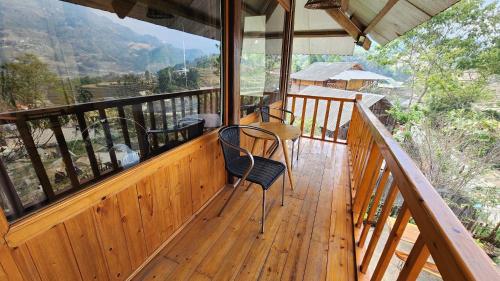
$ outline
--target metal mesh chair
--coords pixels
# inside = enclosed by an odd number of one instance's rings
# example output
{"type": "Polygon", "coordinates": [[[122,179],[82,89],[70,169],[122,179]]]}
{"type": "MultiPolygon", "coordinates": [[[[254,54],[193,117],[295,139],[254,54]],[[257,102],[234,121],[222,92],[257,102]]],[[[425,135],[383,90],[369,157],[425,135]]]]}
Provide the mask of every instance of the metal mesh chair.
{"type": "Polygon", "coordinates": [[[233,186],[233,190],[226,202],[219,212],[220,216],[237,189],[245,180],[260,185],[263,191],[262,206],[261,233],[264,232],[266,200],[266,192],[272,185],[278,177],[283,176],[282,191],[282,207],[284,204],[284,178],[286,166],[283,163],[266,158],[252,155],[249,151],[240,146],[240,138],[241,134],[248,134],[248,132],[253,130],[270,135],[274,140],[273,144],[270,149],[270,158],[274,154],[280,143],[279,137],[273,133],[263,129],[251,126],[237,125],[233,125],[222,128],[219,132],[219,137],[225,161],[225,168],[231,176],[238,178],[237,182],[233,186]]]}
{"type": "MultiPolygon", "coordinates": [[[[273,119],[279,120],[281,123],[286,124],[293,125],[295,118],[294,114],[290,111],[285,109],[277,108],[273,108],[271,109],[281,111],[281,116],[276,116],[271,114],[270,111],[271,110],[270,106],[261,106],[259,109],[261,120],[261,122],[270,122],[272,118],[273,119]],[[287,122],[287,114],[291,115],[290,116],[290,121],[287,122]]],[[[298,146],[296,159],[298,162],[298,157],[300,150],[300,135],[297,139],[293,139],[292,141],[292,145],[291,166],[293,169],[293,164],[295,143],[298,139],[298,146]]]]}

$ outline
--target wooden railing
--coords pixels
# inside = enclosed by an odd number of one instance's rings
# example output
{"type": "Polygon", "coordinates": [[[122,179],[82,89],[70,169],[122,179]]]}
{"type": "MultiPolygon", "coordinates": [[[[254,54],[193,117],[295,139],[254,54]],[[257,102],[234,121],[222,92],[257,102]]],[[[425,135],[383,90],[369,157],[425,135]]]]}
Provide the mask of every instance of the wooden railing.
{"type": "Polygon", "coordinates": [[[316,96],[293,94],[287,94],[287,101],[288,109],[292,111],[299,120],[302,133],[302,137],[325,141],[345,144],[347,140],[347,128],[351,117],[350,114],[356,98],[346,98],[332,97],[316,96]],[[317,133],[317,127],[320,127],[319,133],[317,133]],[[309,124],[309,120],[313,122],[309,124]]]}
{"type": "Polygon", "coordinates": [[[348,145],[350,152],[353,199],[353,211],[357,249],[358,276],[360,280],[382,280],[408,222],[412,217],[419,230],[419,234],[397,280],[415,280],[431,255],[443,280],[500,280],[500,276],[485,253],[476,245],[473,239],[409,156],[404,152],[384,126],[366,106],[356,101],[348,134],[348,145]],[[394,224],[374,269],[369,271],[369,266],[389,215],[394,206],[399,193],[403,201],[394,224]],[[368,239],[370,228],[375,225],[370,239],[368,239]],[[379,207],[382,211],[376,216],[379,207]]]}
{"type": "Polygon", "coordinates": [[[0,166],[0,187],[5,195],[11,209],[8,215],[9,219],[18,218],[43,205],[60,199],[91,184],[98,182],[111,175],[123,170],[115,154],[113,138],[109,120],[109,112],[113,109],[120,127],[118,131],[119,139],[131,149],[133,142],[138,144],[140,159],[144,160],[151,156],[150,147],[154,149],[167,145],[168,137],[164,137],[163,144],[159,143],[158,135],[152,135],[152,140],[148,141],[147,130],[161,129],[167,130],[180,119],[188,115],[204,113],[219,113],[221,104],[220,89],[216,88],[206,89],[128,98],[97,102],[5,113],[0,113],[0,124],[15,124],[20,138],[41,186],[46,198],[43,202],[36,202],[35,206],[26,206],[21,201],[15,187],[10,179],[4,162],[0,166]],[[69,187],[59,191],[55,190],[43,162],[32,134],[33,122],[45,122],[49,125],[45,130],[51,130],[55,138],[56,144],[65,167],[66,176],[69,180],[69,187]],[[68,127],[68,121],[74,123],[73,129],[78,126],[91,169],[92,176],[84,178],[78,176],[66,138],[63,132],[62,125],[64,121],[68,127]],[[89,134],[88,117],[89,112],[95,112],[97,122],[102,127],[110,161],[103,166],[97,159],[89,134]],[[132,134],[128,129],[132,123],[136,133],[132,134]],[[127,125],[127,119],[132,121],[127,125]]]}

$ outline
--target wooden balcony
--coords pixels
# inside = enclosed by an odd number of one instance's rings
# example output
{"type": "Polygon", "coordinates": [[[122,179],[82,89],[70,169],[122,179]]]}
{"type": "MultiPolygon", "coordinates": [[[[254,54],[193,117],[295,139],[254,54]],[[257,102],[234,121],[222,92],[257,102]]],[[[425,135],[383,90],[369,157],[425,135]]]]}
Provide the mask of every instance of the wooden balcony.
{"type": "MultiPolygon", "coordinates": [[[[8,222],[5,216],[0,216],[0,280],[290,280],[380,280],[384,279],[415,280],[431,257],[443,280],[496,280],[499,276],[490,261],[408,156],[399,146],[380,122],[357,98],[327,99],[323,102],[338,109],[334,131],[348,127],[345,139],[336,133],[331,137],[325,134],[325,127],[316,135],[315,125],[328,124],[328,118],[317,119],[322,97],[305,97],[292,96],[292,106],[303,98],[302,112],[307,112],[307,99],[315,99],[312,126],[306,134],[305,115],[295,111],[295,116],[302,116],[298,126],[304,129],[299,159],[293,171],[296,189],[292,191],[287,180],[285,207],[279,205],[280,187],[274,186],[269,193],[266,232],[259,235],[260,199],[259,187],[240,188],[221,217],[216,215],[230,192],[216,131],[212,131],[161,154],[144,159],[142,163],[113,175],[85,189],[76,190],[72,194],[14,222],[8,222]],[[411,217],[418,231],[417,238],[400,272],[392,276],[387,270],[411,217]],[[384,225],[397,204],[396,218],[390,231],[384,233],[384,225]],[[340,124],[345,111],[349,111],[349,124],[340,124]],[[395,203],[397,196],[402,204],[395,203]]],[[[259,119],[255,113],[242,118],[241,123],[250,123],[259,119]]],[[[250,148],[253,140],[243,137],[241,145],[250,148]]]]}
{"type": "Polygon", "coordinates": [[[349,178],[348,151],[346,145],[303,139],[299,160],[294,169],[296,183],[294,192],[290,189],[288,179],[286,186],[285,206],[281,207],[281,180],[277,181],[268,194],[268,212],[266,216],[266,232],[260,235],[260,187],[252,185],[248,191],[245,186],[239,190],[220,218],[217,214],[230,192],[230,187],[224,188],[218,196],[201,212],[136,276],[133,280],[355,280],[354,250],[349,178]]]}

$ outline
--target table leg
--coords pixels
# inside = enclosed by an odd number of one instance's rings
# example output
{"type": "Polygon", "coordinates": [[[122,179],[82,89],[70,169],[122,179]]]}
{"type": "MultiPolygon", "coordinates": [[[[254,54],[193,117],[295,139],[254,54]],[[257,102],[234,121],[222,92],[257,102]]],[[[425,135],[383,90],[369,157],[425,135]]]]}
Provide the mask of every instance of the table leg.
{"type": "Polygon", "coordinates": [[[283,152],[285,159],[288,175],[291,189],[294,190],[294,186],[292,173],[289,156],[288,152],[288,148],[286,142],[286,140],[284,140],[282,144],[283,152]]]}
{"type": "Polygon", "coordinates": [[[258,138],[254,138],[253,141],[251,152],[252,155],[256,154],[255,153],[255,149],[259,140],[258,138]]]}

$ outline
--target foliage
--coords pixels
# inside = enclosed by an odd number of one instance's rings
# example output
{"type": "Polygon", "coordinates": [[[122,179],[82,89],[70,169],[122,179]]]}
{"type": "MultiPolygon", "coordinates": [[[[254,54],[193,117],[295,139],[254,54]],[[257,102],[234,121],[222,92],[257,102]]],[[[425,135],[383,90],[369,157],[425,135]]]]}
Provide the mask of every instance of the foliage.
{"type": "Polygon", "coordinates": [[[32,54],[23,54],[11,62],[8,62],[1,65],[0,90],[1,99],[5,106],[11,109],[26,108],[35,108],[44,104],[46,100],[46,94],[52,91],[60,92],[60,82],[55,74],[50,71],[47,64],[43,63],[39,58],[32,54]]]}
{"type": "Polygon", "coordinates": [[[498,65],[500,38],[499,33],[500,15],[497,3],[483,4],[481,0],[464,0],[396,40],[378,49],[368,57],[373,61],[402,71],[409,75],[409,85],[412,90],[412,94],[409,103],[420,102],[430,93],[435,100],[444,100],[455,108],[463,102],[470,103],[473,98],[473,93],[485,85],[487,81],[485,78],[492,74],[500,74],[500,69],[498,65]],[[460,98],[455,100],[448,95],[450,91],[461,92],[460,98]],[[469,71],[473,73],[472,77],[463,77],[469,71]]]}
{"type": "Polygon", "coordinates": [[[198,72],[195,68],[187,69],[176,70],[172,67],[167,67],[157,72],[158,78],[158,90],[163,93],[164,92],[170,92],[179,90],[184,89],[198,89],[199,78],[200,76],[198,72]]]}
{"type": "Polygon", "coordinates": [[[341,57],[337,55],[317,55],[313,54],[309,55],[295,54],[292,57],[292,72],[297,72],[305,68],[311,64],[315,62],[336,62],[341,61],[341,57]]]}

